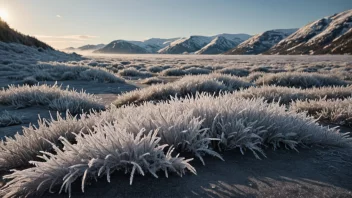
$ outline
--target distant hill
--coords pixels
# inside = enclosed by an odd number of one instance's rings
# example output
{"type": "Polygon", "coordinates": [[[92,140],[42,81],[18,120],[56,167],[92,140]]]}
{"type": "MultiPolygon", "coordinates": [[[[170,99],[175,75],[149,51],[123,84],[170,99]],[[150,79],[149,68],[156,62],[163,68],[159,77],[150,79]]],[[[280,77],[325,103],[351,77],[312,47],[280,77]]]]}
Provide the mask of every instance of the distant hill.
{"type": "Polygon", "coordinates": [[[96,45],[91,44],[85,45],[75,48],[73,47],[69,47],[62,50],[69,51],[92,51],[100,49],[106,46],[104,45],[106,44],[98,44],[96,45]]]}
{"type": "Polygon", "coordinates": [[[222,34],[215,36],[212,41],[205,46],[199,50],[194,53],[197,54],[218,54],[223,53],[237,46],[241,43],[251,37],[249,36],[251,35],[243,34],[222,34]]]}
{"type": "Polygon", "coordinates": [[[239,45],[225,53],[226,54],[237,55],[241,55],[260,54],[268,50],[276,44],[298,30],[299,29],[278,29],[276,30],[270,30],[254,36],[239,45]]]}
{"type": "Polygon", "coordinates": [[[10,43],[15,43],[24,45],[34,47],[45,49],[49,49],[53,50],[54,49],[50,46],[44,43],[33,37],[25,35],[14,30],[4,21],[0,19],[0,40],[1,42],[10,43]]]}
{"type": "Polygon", "coordinates": [[[170,43],[169,45],[162,49],[158,51],[158,53],[163,54],[176,54],[191,53],[199,50],[206,45],[211,42],[212,38],[211,37],[203,36],[189,36],[191,37],[182,38],[170,43]]]}
{"type": "Polygon", "coordinates": [[[146,49],[139,46],[135,44],[131,43],[127,41],[121,40],[117,40],[110,43],[104,47],[98,50],[94,51],[94,53],[104,53],[115,54],[113,53],[120,54],[144,54],[149,53],[146,49]]]}
{"type": "Polygon", "coordinates": [[[158,53],[163,54],[183,54],[187,53],[206,54],[218,54],[228,50],[242,42],[250,37],[250,35],[244,34],[220,34],[213,36],[206,36],[194,35],[189,37],[181,38],[172,42],[164,48],[158,51],[158,53]]]}
{"type": "Polygon", "coordinates": [[[175,40],[180,39],[178,38],[165,39],[157,38],[152,38],[150,39],[149,39],[141,41],[127,41],[129,42],[139,46],[147,50],[149,54],[150,53],[156,53],[161,49],[165,47],[175,40]]]}
{"type": "Polygon", "coordinates": [[[157,38],[148,39],[143,41],[135,41],[117,40],[112,42],[103,48],[94,52],[99,53],[126,53],[133,54],[148,53],[171,54],[223,54],[234,55],[257,54],[297,54],[352,54],[352,10],[348,10],[337,14],[317,20],[299,29],[279,29],[269,30],[257,35],[253,36],[246,34],[220,34],[213,36],[194,35],[189,37],[165,39],[157,38]]]}
{"type": "Polygon", "coordinates": [[[102,48],[105,47],[105,44],[100,44],[94,45],[88,44],[90,45],[86,45],[76,48],[79,50],[85,51],[90,50],[97,50],[102,48]]]}
{"type": "Polygon", "coordinates": [[[308,24],[297,31],[285,39],[281,41],[276,45],[266,52],[266,54],[338,54],[351,53],[351,43],[352,37],[351,33],[352,23],[352,10],[348,10],[328,17],[325,17],[318,20],[308,24]]]}
{"type": "Polygon", "coordinates": [[[67,51],[73,51],[77,49],[73,47],[69,47],[62,50],[67,51]]]}

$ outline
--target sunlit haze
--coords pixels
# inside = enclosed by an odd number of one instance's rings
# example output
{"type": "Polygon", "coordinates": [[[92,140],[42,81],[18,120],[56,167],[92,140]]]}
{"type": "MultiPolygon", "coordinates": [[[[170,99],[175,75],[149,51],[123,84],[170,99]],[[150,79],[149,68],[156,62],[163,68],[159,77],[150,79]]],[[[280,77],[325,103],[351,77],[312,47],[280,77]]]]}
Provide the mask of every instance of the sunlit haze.
{"type": "Polygon", "coordinates": [[[0,18],[6,21],[8,21],[9,17],[9,15],[7,11],[8,10],[3,9],[0,8],[0,18]]]}

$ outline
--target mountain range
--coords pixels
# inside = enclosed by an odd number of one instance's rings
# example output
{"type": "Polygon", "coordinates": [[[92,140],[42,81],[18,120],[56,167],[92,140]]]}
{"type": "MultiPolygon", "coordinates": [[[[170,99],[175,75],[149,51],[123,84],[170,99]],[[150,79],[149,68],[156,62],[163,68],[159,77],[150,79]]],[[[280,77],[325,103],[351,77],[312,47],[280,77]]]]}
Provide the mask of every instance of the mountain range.
{"type": "Polygon", "coordinates": [[[75,50],[82,51],[92,51],[100,49],[106,46],[104,45],[106,44],[99,44],[95,45],[89,44],[88,45],[84,45],[80,47],[77,48],[71,47],[66,48],[63,50],[68,51],[77,51],[75,50]]]}
{"type": "Polygon", "coordinates": [[[352,10],[348,10],[328,17],[325,17],[318,20],[308,24],[281,41],[265,53],[269,54],[332,54],[351,53],[351,43],[352,39],[351,35],[352,23],[352,10]]]}
{"type": "Polygon", "coordinates": [[[279,29],[275,30],[271,30],[258,34],[243,42],[236,47],[226,52],[226,54],[239,55],[243,55],[260,54],[267,51],[282,40],[284,39],[296,31],[298,30],[296,29],[279,29]]]}
{"type": "Polygon", "coordinates": [[[235,55],[258,54],[339,54],[352,53],[352,29],[352,10],[348,10],[343,12],[314,21],[299,29],[279,29],[269,30],[253,36],[246,34],[220,34],[212,36],[208,36],[194,35],[187,37],[166,39],[154,38],[141,41],[134,41],[118,40],[114,41],[102,48],[95,51],[97,53],[130,53],[128,54],[141,53],[178,54],[224,54],[235,55]]]}

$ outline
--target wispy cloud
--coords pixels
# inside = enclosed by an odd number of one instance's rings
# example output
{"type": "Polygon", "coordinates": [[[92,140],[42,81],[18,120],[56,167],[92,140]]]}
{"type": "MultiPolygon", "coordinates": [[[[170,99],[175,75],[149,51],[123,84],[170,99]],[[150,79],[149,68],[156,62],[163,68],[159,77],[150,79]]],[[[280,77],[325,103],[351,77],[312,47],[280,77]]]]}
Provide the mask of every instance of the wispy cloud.
{"type": "Polygon", "coordinates": [[[60,15],[56,15],[57,18],[62,18],[62,16],[60,15]]]}
{"type": "Polygon", "coordinates": [[[56,39],[71,40],[78,40],[82,41],[89,40],[96,38],[98,38],[98,36],[90,35],[64,35],[60,36],[46,35],[38,35],[34,36],[40,39],[48,39],[48,38],[52,39],[56,39]]]}
{"type": "Polygon", "coordinates": [[[80,44],[81,45],[85,43],[89,43],[96,38],[100,38],[98,36],[90,35],[35,35],[35,37],[55,47],[61,48],[69,46],[76,46],[80,44]]]}
{"type": "Polygon", "coordinates": [[[50,43],[86,43],[83,41],[71,41],[57,40],[45,40],[45,42],[50,43]]]}

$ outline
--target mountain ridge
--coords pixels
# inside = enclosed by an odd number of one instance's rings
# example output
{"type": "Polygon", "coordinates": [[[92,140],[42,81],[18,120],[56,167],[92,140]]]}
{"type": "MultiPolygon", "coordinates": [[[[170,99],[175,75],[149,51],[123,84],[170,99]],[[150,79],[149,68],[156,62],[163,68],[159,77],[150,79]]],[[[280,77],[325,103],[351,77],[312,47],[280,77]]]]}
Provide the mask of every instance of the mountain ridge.
{"type": "Polygon", "coordinates": [[[299,54],[317,54],[334,53],[329,46],[334,46],[338,45],[333,43],[337,41],[340,42],[339,46],[346,49],[344,50],[340,50],[340,53],[345,53],[348,47],[344,47],[343,43],[350,43],[352,38],[349,31],[351,30],[352,26],[352,10],[349,10],[326,17],[322,18],[307,24],[301,28],[291,35],[281,41],[270,49],[266,54],[286,54],[290,55],[299,54]],[[340,37],[344,38],[344,41],[338,40],[339,36],[340,37]]]}
{"type": "Polygon", "coordinates": [[[273,30],[269,30],[259,34],[255,35],[247,40],[241,43],[232,49],[226,52],[225,54],[232,55],[251,55],[260,54],[268,50],[283,39],[287,37],[299,29],[275,29],[273,30]]]}
{"type": "Polygon", "coordinates": [[[25,45],[31,47],[35,47],[45,49],[54,50],[51,46],[31,36],[25,35],[13,29],[4,21],[0,18],[0,40],[1,42],[10,43],[15,43],[25,45]]]}

